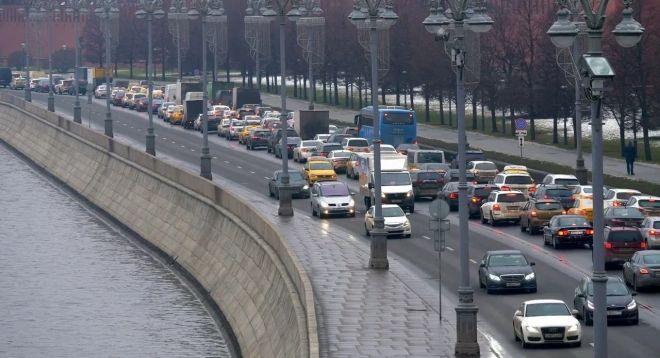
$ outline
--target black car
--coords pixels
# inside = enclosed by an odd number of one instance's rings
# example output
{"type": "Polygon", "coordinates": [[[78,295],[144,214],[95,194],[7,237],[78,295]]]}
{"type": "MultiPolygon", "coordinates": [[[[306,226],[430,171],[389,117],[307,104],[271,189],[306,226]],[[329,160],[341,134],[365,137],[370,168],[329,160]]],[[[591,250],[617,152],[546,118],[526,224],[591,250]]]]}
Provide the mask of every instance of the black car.
{"type": "MultiPolygon", "coordinates": [[[[294,148],[298,147],[302,141],[300,137],[287,137],[287,145],[286,143],[287,151],[287,158],[293,158],[293,152],[294,148]]],[[[279,142],[276,144],[275,151],[275,155],[277,158],[281,158],[283,154],[283,138],[281,138],[279,142]]]]}
{"type": "Polygon", "coordinates": [[[561,185],[548,184],[546,185],[540,185],[537,189],[534,197],[538,199],[553,199],[561,203],[562,207],[566,210],[573,207],[575,202],[573,195],[573,191],[569,188],[561,185]]]}
{"type": "MultiPolygon", "coordinates": [[[[456,182],[460,181],[459,180],[459,170],[457,169],[450,169],[444,174],[443,183],[456,182]]],[[[474,174],[469,172],[466,172],[466,181],[469,182],[474,182],[476,185],[474,174]]]]}
{"type": "MultiPolygon", "coordinates": [[[[625,322],[636,325],[639,323],[638,306],[634,298],[636,293],[630,292],[620,277],[613,277],[611,276],[607,278],[606,289],[606,298],[607,322],[625,322]]],[[[590,277],[584,276],[580,282],[579,286],[575,289],[574,302],[574,307],[578,312],[578,317],[582,318],[587,326],[593,325],[593,284],[590,277]]]]}
{"type": "Polygon", "coordinates": [[[479,287],[486,289],[489,294],[496,291],[519,290],[535,293],[537,290],[537,284],[534,269],[533,271],[534,262],[529,262],[523,254],[518,250],[498,250],[486,252],[479,266],[479,287]]]}
{"type": "MultiPolygon", "coordinates": [[[[218,126],[220,125],[221,119],[221,118],[217,116],[207,115],[207,132],[209,133],[218,131],[218,126]]],[[[201,132],[201,127],[200,130],[201,132]]]]}
{"type": "Polygon", "coordinates": [[[469,215],[471,218],[480,216],[480,209],[482,204],[486,202],[488,197],[492,191],[498,191],[499,189],[496,185],[490,184],[476,184],[468,187],[467,191],[468,201],[469,215]]]}
{"type": "Polygon", "coordinates": [[[270,134],[270,131],[266,129],[255,129],[250,131],[250,135],[245,139],[246,148],[249,150],[254,150],[259,147],[268,147],[268,138],[270,134]]]}
{"type": "MultiPolygon", "coordinates": [[[[292,197],[306,198],[310,197],[309,187],[307,181],[303,178],[301,173],[297,171],[289,171],[289,185],[291,189],[292,197]]],[[[279,199],[279,188],[281,184],[282,175],[283,171],[279,170],[274,172],[273,177],[268,178],[268,186],[269,196],[279,199]]]]}
{"type": "Polygon", "coordinates": [[[438,193],[442,187],[442,183],[443,181],[441,173],[434,171],[421,170],[410,173],[414,196],[415,199],[423,197],[434,199],[438,196],[438,193]]]}
{"type": "Polygon", "coordinates": [[[336,134],[332,134],[326,141],[326,143],[340,143],[346,138],[351,138],[355,137],[354,135],[338,133],[334,133],[336,134]]]}
{"type": "MultiPolygon", "coordinates": [[[[277,143],[279,143],[281,136],[282,138],[283,131],[282,133],[282,128],[277,128],[271,132],[271,134],[268,140],[268,144],[267,148],[269,153],[274,153],[274,150],[277,143]]],[[[286,131],[287,137],[299,137],[299,135],[294,129],[290,128],[286,131]]]]}
{"type": "Polygon", "coordinates": [[[134,104],[134,109],[137,111],[146,111],[148,107],[148,97],[141,97],[139,98],[134,100],[135,106],[134,104]]]}
{"type": "Polygon", "coordinates": [[[629,261],[625,262],[623,266],[623,274],[624,282],[632,287],[635,292],[642,288],[655,287],[660,287],[660,250],[644,250],[635,252],[629,261]]]}
{"type": "MultiPolygon", "coordinates": [[[[487,160],[483,151],[479,150],[468,150],[466,151],[465,160],[466,164],[471,161],[485,161],[487,160]]],[[[457,155],[452,159],[451,164],[452,168],[458,169],[459,164],[457,155]]]]}
{"type": "Polygon", "coordinates": [[[328,153],[335,150],[343,150],[343,148],[340,143],[328,142],[326,143],[321,143],[319,144],[311,150],[310,155],[313,156],[318,156],[327,157],[328,153]]]}
{"type": "Polygon", "coordinates": [[[604,212],[604,226],[620,227],[624,226],[631,227],[640,227],[645,217],[640,211],[635,208],[631,207],[607,207],[604,212]]]}
{"type": "Polygon", "coordinates": [[[123,100],[125,95],[125,91],[121,90],[119,90],[115,92],[115,93],[112,97],[112,104],[115,106],[123,106],[123,100]]]}
{"type": "Polygon", "coordinates": [[[585,217],[578,215],[556,215],[550,219],[548,225],[543,228],[543,237],[545,245],[551,245],[556,249],[562,246],[571,244],[581,246],[586,245],[593,246],[593,230],[592,226],[585,217]]]}
{"type": "Polygon", "coordinates": [[[12,81],[13,78],[12,73],[10,68],[6,67],[0,67],[0,86],[7,87],[9,86],[12,81]]]}

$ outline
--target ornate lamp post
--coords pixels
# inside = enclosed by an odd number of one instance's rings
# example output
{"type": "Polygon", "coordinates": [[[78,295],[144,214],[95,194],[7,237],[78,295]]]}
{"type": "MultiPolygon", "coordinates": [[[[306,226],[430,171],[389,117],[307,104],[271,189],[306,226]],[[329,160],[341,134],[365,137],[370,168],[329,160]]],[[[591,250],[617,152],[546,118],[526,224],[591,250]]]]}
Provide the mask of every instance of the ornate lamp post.
{"type": "MultiPolygon", "coordinates": [[[[609,63],[602,53],[602,42],[603,28],[606,17],[606,11],[609,0],[601,0],[598,6],[595,10],[589,0],[580,0],[583,9],[587,28],[588,40],[588,51],[580,60],[579,68],[585,97],[591,102],[592,148],[593,224],[594,229],[593,242],[593,270],[592,277],[594,292],[594,357],[602,358],[607,357],[607,329],[606,290],[607,276],[605,271],[604,254],[603,187],[603,162],[601,105],[604,94],[605,82],[614,78],[614,73],[609,63]]],[[[562,48],[568,48],[572,45],[578,32],[576,25],[569,20],[571,13],[567,6],[567,0],[558,0],[560,7],[557,13],[557,19],[547,32],[555,46],[562,48]]],[[[632,14],[632,0],[623,0],[624,7],[622,21],[612,30],[618,44],[623,47],[633,47],[641,40],[644,30],[640,23],[634,20],[632,14]]]]}
{"type": "MultiPolygon", "coordinates": [[[[300,11],[294,5],[294,0],[268,0],[266,8],[261,11],[262,16],[269,18],[273,18],[277,17],[279,21],[279,39],[280,67],[281,87],[280,91],[281,101],[281,123],[282,133],[281,140],[286,146],[287,140],[287,132],[288,126],[286,104],[287,91],[286,90],[285,35],[286,25],[286,18],[294,19],[300,16],[300,11]]],[[[288,167],[288,155],[282,155],[282,172],[281,183],[279,187],[279,203],[278,214],[281,216],[293,216],[293,212],[288,167]]]]}
{"type": "Polygon", "coordinates": [[[459,180],[459,219],[461,278],[458,290],[459,304],[456,308],[457,320],[457,339],[455,350],[456,356],[479,356],[479,346],[477,342],[477,313],[478,309],[473,298],[473,291],[470,285],[469,264],[469,224],[467,200],[466,165],[465,92],[465,79],[464,74],[466,59],[470,54],[466,53],[465,32],[466,28],[476,33],[483,33],[489,31],[494,21],[487,15],[483,0],[478,0],[473,8],[468,8],[469,0],[447,0],[451,19],[444,15],[440,0],[432,0],[430,14],[423,22],[427,31],[449,42],[447,46],[451,49],[451,59],[456,75],[458,146],[459,180]],[[450,23],[453,27],[451,41],[449,35],[448,30],[450,23]]]}
{"type": "Polygon", "coordinates": [[[397,22],[398,16],[393,12],[391,4],[380,1],[356,0],[353,11],[347,16],[350,22],[359,29],[369,29],[369,50],[371,66],[372,109],[374,118],[373,142],[374,150],[374,204],[375,208],[374,219],[374,227],[371,233],[370,258],[369,267],[376,269],[389,269],[389,264],[387,254],[387,238],[384,226],[384,220],[382,209],[381,169],[380,132],[379,116],[378,95],[378,64],[379,45],[378,30],[387,30],[397,22]]]}
{"type": "Polygon", "coordinates": [[[153,19],[161,19],[166,15],[162,9],[162,0],[140,0],[140,9],[135,14],[138,19],[146,19],[147,23],[148,50],[147,71],[148,93],[148,110],[147,108],[149,122],[146,137],[146,151],[147,153],[155,156],[155,139],[153,123],[153,112],[152,108],[153,100],[153,88],[152,73],[153,69],[152,52],[152,25],[153,19]]]}
{"type": "Polygon", "coordinates": [[[113,126],[111,114],[111,100],[112,86],[110,82],[111,44],[111,29],[113,22],[117,21],[119,16],[119,10],[117,7],[117,0],[97,0],[96,5],[95,14],[104,21],[105,63],[106,100],[105,131],[105,135],[113,138],[113,126]]]}
{"type": "Polygon", "coordinates": [[[47,43],[49,75],[49,90],[47,102],[47,107],[48,111],[53,112],[55,111],[55,102],[53,81],[52,56],[52,29],[53,17],[57,16],[59,13],[58,3],[52,0],[43,0],[40,4],[40,10],[42,17],[46,18],[48,36],[47,37],[47,43]]]}
{"type": "Polygon", "coordinates": [[[222,21],[226,21],[226,17],[224,14],[223,2],[219,0],[195,0],[187,14],[190,20],[196,20],[201,19],[202,45],[202,82],[203,100],[202,117],[203,137],[201,155],[200,175],[208,180],[212,180],[211,165],[211,157],[208,142],[208,104],[207,57],[206,28],[207,23],[216,23],[222,21]]]}
{"type": "Polygon", "coordinates": [[[26,101],[31,102],[30,75],[29,43],[30,31],[30,22],[35,16],[35,15],[39,10],[40,0],[25,0],[23,3],[23,7],[19,8],[19,13],[25,15],[25,40],[23,48],[25,52],[25,77],[26,79],[24,91],[24,98],[26,101]]]}
{"type": "Polygon", "coordinates": [[[81,14],[87,13],[87,8],[89,4],[87,0],[67,0],[65,3],[66,9],[65,11],[73,16],[75,44],[75,56],[74,79],[75,102],[74,103],[74,122],[81,123],[81,107],[79,97],[79,85],[80,59],[79,61],[80,53],[80,46],[79,23],[81,14]]]}
{"type": "Polygon", "coordinates": [[[314,66],[320,64],[324,61],[325,53],[325,21],[319,0],[301,0],[300,5],[298,9],[302,17],[293,20],[296,21],[298,36],[298,44],[303,48],[303,54],[308,64],[308,75],[310,92],[309,101],[309,110],[314,110],[314,96],[316,88],[314,78],[314,66]]]}
{"type": "Polygon", "coordinates": [[[169,9],[168,18],[170,31],[176,39],[177,55],[177,59],[178,79],[180,83],[182,79],[182,69],[181,65],[183,48],[187,49],[188,47],[189,36],[188,27],[188,8],[187,8],[184,0],[173,0],[169,9]]]}

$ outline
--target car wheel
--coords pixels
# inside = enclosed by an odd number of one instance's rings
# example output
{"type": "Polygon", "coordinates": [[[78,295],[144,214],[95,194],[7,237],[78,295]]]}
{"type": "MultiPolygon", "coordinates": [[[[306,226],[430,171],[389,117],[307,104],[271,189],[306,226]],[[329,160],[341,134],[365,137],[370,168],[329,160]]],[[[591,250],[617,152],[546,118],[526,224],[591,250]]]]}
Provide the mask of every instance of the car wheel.
{"type": "Polygon", "coordinates": [[[632,286],[634,291],[637,292],[638,292],[639,287],[638,286],[637,277],[633,275],[633,279],[632,286]]]}
{"type": "Polygon", "coordinates": [[[520,338],[519,338],[515,329],[515,326],[513,329],[513,333],[515,342],[519,342],[520,340],[520,338]]]}
{"type": "Polygon", "coordinates": [[[273,197],[273,193],[269,185],[269,197],[273,197]]]}
{"type": "Polygon", "coordinates": [[[276,190],[275,194],[275,198],[278,200],[280,199],[279,190],[276,190]]]}
{"type": "Polygon", "coordinates": [[[497,222],[496,224],[496,221],[493,216],[491,212],[490,215],[490,225],[492,226],[496,226],[497,222]]]}
{"type": "Polygon", "coordinates": [[[364,227],[366,236],[371,236],[370,231],[369,231],[366,223],[365,222],[364,227]]]}
{"type": "Polygon", "coordinates": [[[529,289],[529,293],[537,293],[537,288],[535,287],[536,288],[529,289]]]}
{"type": "Polygon", "coordinates": [[[534,227],[529,225],[528,230],[529,235],[533,235],[537,234],[538,230],[534,227]]]}
{"type": "Polygon", "coordinates": [[[483,211],[480,211],[480,215],[481,221],[482,224],[486,224],[487,221],[485,217],[484,216],[483,211]]]}
{"type": "Polygon", "coordinates": [[[520,222],[520,231],[523,232],[527,232],[527,228],[523,225],[522,219],[520,222]]]}
{"type": "Polygon", "coordinates": [[[520,338],[521,342],[521,346],[524,350],[525,349],[529,348],[530,345],[525,341],[524,337],[524,333],[522,333],[520,338]]]}
{"type": "Polygon", "coordinates": [[[560,245],[557,241],[556,237],[553,236],[552,239],[552,245],[553,249],[557,250],[558,248],[559,250],[560,245]]]}
{"type": "Polygon", "coordinates": [[[639,320],[638,316],[636,317],[630,321],[630,324],[633,325],[639,325],[639,320]]]}
{"type": "Polygon", "coordinates": [[[415,209],[414,205],[410,207],[409,210],[410,214],[413,214],[415,210],[415,209]]]}
{"type": "Polygon", "coordinates": [[[479,287],[482,288],[486,288],[486,286],[483,282],[481,275],[479,275],[479,287]]]}
{"type": "Polygon", "coordinates": [[[549,245],[549,243],[547,239],[547,237],[544,232],[543,237],[544,245],[547,246],[549,245]]]}
{"type": "Polygon", "coordinates": [[[581,347],[581,341],[579,341],[575,343],[574,342],[573,347],[581,347]]]}
{"type": "Polygon", "coordinates": [[[312,215],[313,217],[316,216],[316,212],[312,204],[310,204],[312,211],[312,215]]]}
{"type": "Polygon", "coordinates": [[[593,324],[593,318],[588,314],[584,308],[583,309],[583,318],[586,326],[592,326],[593,324]]]}

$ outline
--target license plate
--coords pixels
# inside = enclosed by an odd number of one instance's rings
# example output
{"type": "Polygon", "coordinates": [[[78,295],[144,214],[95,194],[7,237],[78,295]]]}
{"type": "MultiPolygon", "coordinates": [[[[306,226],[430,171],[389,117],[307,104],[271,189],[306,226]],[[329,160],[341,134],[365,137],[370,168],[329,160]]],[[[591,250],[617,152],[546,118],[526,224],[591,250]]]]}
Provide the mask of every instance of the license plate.
{"type": "Polygon", "coordinates": [[[550,339],[562,338],[563,336],[563,334],[559,333],[549,333],[544,335],[545,338],[550,339]]]}
{"type": "Polygon", "coordinates": [[[580,235],[584,234],[584,231],[582,230],[571,230],[568,232],[572,235],[580,235]]]}
{"type": "Polygon", "coordinates": [[[390,201],[392,202],[390,203],[400,203],[403,201],[398,199],[394,199],[390,201]]]}
{"type": "Polygon", "coordinates": [[[511,283],[506,283],[506,287],[516,287],[520,286],[520,283],[514,282],[509,282],[511,283]]]}
{"type": "Polygon", "coordinates": [[[512,211],[516,211],[520,210],[520,208],[516,206],[508,206],[507,209],[512,211]]]}
{"type": "Polygon", "coordinates": [[[607,315],[610,316],[617,316],[622,315],[622,312],[620,311],[607,311],[607,315]]]}

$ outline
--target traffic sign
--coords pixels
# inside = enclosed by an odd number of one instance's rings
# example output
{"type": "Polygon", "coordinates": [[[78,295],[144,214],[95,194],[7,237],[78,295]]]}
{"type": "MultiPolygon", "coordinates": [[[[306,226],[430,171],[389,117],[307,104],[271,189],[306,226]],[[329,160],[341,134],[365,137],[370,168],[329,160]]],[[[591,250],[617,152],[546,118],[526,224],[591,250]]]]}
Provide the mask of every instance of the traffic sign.
{"type": "Polygon", "coordinates": [[[527,130],[516,130],[515,133],[519,136],[526,136],[527,134],[527,130]]]}
{"type": "Polygon", "coordinates": [[[450,209],[448,205],[445,200],[439,199],[434,199],[430,204],[429,209],[429,213],[432,218],[437,219],[445,219],[449,215],[450,209]]]}
{"type": "Polygon", "coordinates": [[[525,118],[518,118],[516,119],[515,120],[515,129],[518,130],[527,130],[527,122],[525,118]]]}

